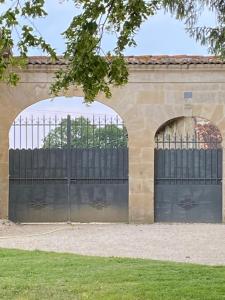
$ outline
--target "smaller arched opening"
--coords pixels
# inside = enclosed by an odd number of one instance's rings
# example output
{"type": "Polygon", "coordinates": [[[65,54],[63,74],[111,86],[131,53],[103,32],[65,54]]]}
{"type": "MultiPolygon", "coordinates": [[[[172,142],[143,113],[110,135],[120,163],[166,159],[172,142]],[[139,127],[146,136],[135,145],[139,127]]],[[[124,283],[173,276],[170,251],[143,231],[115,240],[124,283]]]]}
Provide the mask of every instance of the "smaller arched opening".
{"type": "Polygon", "coordinates": [[[128,222],[128,150],[127,146],[128,134],[122,119],[115,111],[97,101],[87,107],[82,98],[74,99],[57,98],[52,101],[49,99],[41,101],[25,109],[13,122],[9,135],[9,172],[10,176],[9,185],[9,216],[11,220],[18,222],[128,222]]]}
{"type": "Polygon", "coordinates": [[[218,128],[209,121],[199,117],[180,117],[168,121],[158,128],[155,137],[155,221],[160,222],[196,222],[219,223],[222,221],[222,137],[218,128]]]}

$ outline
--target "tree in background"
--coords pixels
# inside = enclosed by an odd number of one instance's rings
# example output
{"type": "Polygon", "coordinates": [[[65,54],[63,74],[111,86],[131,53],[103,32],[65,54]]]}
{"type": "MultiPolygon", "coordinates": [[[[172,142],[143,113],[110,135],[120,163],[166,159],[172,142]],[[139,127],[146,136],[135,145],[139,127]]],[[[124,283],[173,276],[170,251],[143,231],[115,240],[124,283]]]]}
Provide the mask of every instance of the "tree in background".
{"type": "MultiPolygon", "coordinates": [[[[127,147],[127,133],[125,127],[121,125],[110,123],[112,124],[93,123],[87,118],[81,117],[76,118],[71,120],[71,148],[112,148],[127,147]]],[[[63,118],[59,125],[58,125],[47,134],[43,141],[43,148],[67,148],[68,142],[68,120],[63,118]]]]}
{"type": "MultiPolygon", "coordinates": [[[[67,67],[56,72],[56,79],[51,88],[52,95],[57,95],[60,91],[68,89],[70,85],[79,85],[83,90],[86,102],[92,102],[99,92],[103,92],[107,97],[111,97],[110,86],[126,85],[128,78],[128,70],[123,54],[126,47],[136,46],[135,35],[144,21],[162,9],[170,13],[176,18],[185,22],[188,33],[203,45],[208,45],[210,52],[225,58],[225,1],[221,0],[101,0],[67,0],[73,1],[74,5],[80,8],[81,13],[75,15],[68,27],[63,34],[66,44],[66,49],[62,56],[68,63],[67,67]],[[113,52],[104,53],[101,46],[102,40],[105,32],[111,32],[117,38],[113,52]],[[199,25],[200,18],[205,9],[212,11],[215,15],[217,23],[214,27],[199,25]]],[[[55,50],[43,38],[35,27],[33,20],[40,18],[47,17],[47,13],[44,8],[45,0],[0,0],[0,36],[0,80],[16,85],[20,77],[13,69],[26,66],[26,58],[30,47],[39,47],[53,59],[57,59],[55,50]],[[18,58],[14,57],[11,51],[16,46],[20,53],[18,58]],[[12,32],[14,28],[19,37],[18,41],[14,40],[12,32]]],[[[67,5],[64,0],[61,5],[67,5]]]]}

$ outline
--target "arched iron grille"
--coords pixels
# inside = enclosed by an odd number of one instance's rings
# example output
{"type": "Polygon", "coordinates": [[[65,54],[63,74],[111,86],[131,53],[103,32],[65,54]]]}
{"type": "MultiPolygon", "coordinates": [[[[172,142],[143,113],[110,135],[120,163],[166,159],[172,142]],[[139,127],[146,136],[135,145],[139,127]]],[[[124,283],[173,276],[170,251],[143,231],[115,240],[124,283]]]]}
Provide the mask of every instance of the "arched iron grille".
{"type": "Polygon", "coordinates": [[[210,125],[208,125],[195,131],[193,135],[189,133],[183,134],[169,133],[167,129],[166,133],[162,128],[155,138],[155,217],[156,221],[174,222],[221,222],[222,214],[222,153],[221,136],[218,130],[210,125]]]}

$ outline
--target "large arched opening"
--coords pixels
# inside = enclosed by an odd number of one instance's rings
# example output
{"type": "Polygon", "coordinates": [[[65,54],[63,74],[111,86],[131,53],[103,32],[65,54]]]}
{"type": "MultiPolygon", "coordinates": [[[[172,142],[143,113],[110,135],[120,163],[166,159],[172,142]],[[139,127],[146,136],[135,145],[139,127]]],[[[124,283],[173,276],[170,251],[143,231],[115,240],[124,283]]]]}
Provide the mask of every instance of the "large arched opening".
{"type": "Polygon", "coordinates": [[[128,222],[128,134],[122,118],[112,109],[103,104],[96,102],[89,106],[82,103],[83,98],[74,98],[66,99],[61,97],[53,100],[43,100],[27,108],[16,118],[11,127],[9,135],[9,217],[12,221],[25,223],[34,222],[128,222]]]}
{"type": "Polygon", "coordinates": [[[222,222],[222,138],[219,129],[209,121],[205,119],[197,117],[181,117],[170,120],[162,125],[157,131],[155,137],[155,195],[154,199],[155,205],[155,222],[195,222],[218,223],[222,222]]]}

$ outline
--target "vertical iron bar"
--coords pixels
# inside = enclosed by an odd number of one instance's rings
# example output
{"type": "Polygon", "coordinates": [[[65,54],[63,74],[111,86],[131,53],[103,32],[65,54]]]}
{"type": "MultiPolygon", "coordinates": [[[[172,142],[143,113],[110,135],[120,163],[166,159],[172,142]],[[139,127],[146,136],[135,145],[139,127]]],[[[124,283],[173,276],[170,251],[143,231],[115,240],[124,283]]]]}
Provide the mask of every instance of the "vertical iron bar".
{"type": "Polygon", "coordinates": [[[181,182],[183,185],[183,140],[182,133],[180,137],[181,147],[181,182]]]}
{"type": "MultiPolygon", "coordinates": [[[[81,115],[80,120],[80,137],[81,143],[79,147],[84,147],[83,134],[83,118],[81,115]]],[[[78,144],[77,145],[78,147],[78,144]]]]}
{"type": "Polygon", "coordinates": [[[86,133],[87,137],[86,136],[87,140],[87,151],[86,149],[87,153],[87,162],[86,169],[87,167],[87,172],[84,173],[87,173],[87,177],[89,180],[89,156],[90,152],[89,147],[89,122],[90,124],[88,117],[87,118],[86,123],[87,129],[86,127],[87,135],[86,133]]]}
{"type": "Polygon", "coordinates": [[[119,127],[118,120],[118,116],[117,114],[116,121],[116,148],[118,149],[119,146],[121,146],[119,142],[122,142],[120,141],[119,140],[119,127]]]}
{"type": "Polygon", "coordinates": [[[104,136],[105,148],[107,148],[107,143],[106,130],[106,116],[105,114],[104,123],[104,136]]]}
{"type": "Polygon", "coordinates": [[[88,150],[89,144],[88,138],[90,137],[88,137],[89,127],[89,120],[87,116],[86,121],[86,147],[88,150]]]}
{"type": "Polygon", "coordinates": [[[188,158],[189,154],[189,143],[188,145],[189,141],[189,136],[187,132],[186,137],[186,149],[187,147],[186,152],[186,169],[187,183],[189,183],[189,156],[188,158]]]}
{"type": "Polygon", "coordinates": [[[51,158],[51,149],[50,151],[51,147],[51,116],[49,116],[48,121],[48,159],[49,171],[49,175],[47,176],[54,177],[52,176],[52,172],[51,163],[52,165],[51,158]]]}
{"type": "Polygon", "coordinates": [[[59,148],[58,141],[58,137],[56,133],[56,130],[58,134],[57,121],[57,117],[55,114],[54,125],[55,141],[53,144],[54,156],[54,176],[56,179],[57,175],[57,167],[58,163],[57,158],[57,148],[59,148]]]}
{"type": "MultiPolygon", "coordinates": [[[[45,150],[47,147],[47,142],[45,132],[45,116],[43,116],[43,124],[42,122],[43,130],[43,134],[44,148],[45,150]]],[[[45,184],[45,177],[46,173],[45,170],[47,166],[47,161],[46,164],[45,168],[43,168],[43,181],[45,184]]],[[[42,160],[44,156],[45,158],[45,154],[42,158],[42,160]]],[[[46,153],[45,151],[44,149],[44,153],[46,153]]],[[[45,163],[45,161],[42,162],[45,163]]]]}
{"type": "Polygon", "coordinates": [[[73,167],[74,172],[73,175],[76,180],[78,179],[78,176],[81,176],[79,172],[80,168],[80,166],[78,169],[78,162],[79,158],[78,154],[79,152],[77,145],[77,138],[79,141],[80,136],[79,135],[79,129],[80,127],[78,118],[77,120],[75,115],[74,117],[73,128],[73,146],[74,152],[73,158],[70,159],[75,163],[73,164],[74,168],[73,167]]]}
{"type": "Polygon", "coordinates": [[[21,115],[19,121],[20,135],[20,151],[22,147],[21,141],[22,143],[22,120],[21,115]]]}
{"type": "MultiPolygon", "coordinates": [[[[66,173],[66,169],[67,167],[65,165],[65,159],[64,155],[65,157],[64,151],[61,150],[64,149],[65,149],[65,144],[63,144],[63,129],[64,119],[65,118],[61,117],[60,122],[60,146],[62,155],[62,159],[61,163],[62,169],[60,173],[61,178],[65,178],[67,176],[66,173]]],[[[66,126],[68,125],[66,124],[65,124],[66,126]]]]}
{"type": "Polygon", "coordinates": [[[100,116],[98,119],[98,140],[99,150],[101,148],[100,137],[101,125],[100,116]]]}
{"type": "Polygon", "coordinates": [[[48,138],[49,136],[48,143],[48,147],[50,150],[51,146],[51,117],[49,117],[48,132],[48,138]]]}
{"type": "Polygon", "coordinates": [[[26,116],[25,123],[25,140],[26,148],[26,150],[28,145],[27,144],[27,124],[28,126],[27,122],[27,118],[26,116]]]}
{"type": "MultiPolygon", "coordinates": [[[[79,165],[81,165],[80,169],[81,171],[81,175],[80,176],[83,178],[85,178],[86,173],[85,166],[85,161],[84,156],[85,158],[84,150],[80,151],[79,149],[78,152],[79,154],[78,159],[82,160],[80,162],[81,164],[79,165]]],[[[80,119],[81,117],[81,136],[82,144],[80,145],[77,144],[78,148],[85,149],[86,142],[85,140],[85,136],[84,132],[85,128],[84,117],[81,116],[80,119]]],[[[79,176],[79,174],[77,175],[79,176]]]]}
{"type": "Polygon", "coordinates": [[[58,135],[57,124],[57,117],[55,114],[54,121],[54,132],[53,130],[54,134],[54,138],[55,142],[54,140],[53,145],[54,148],[58,148],[59,147],[58,142],[58,138],[57,133],[58,135]]]}
{"type": "Polygon", "coordinates": [[[32,137],[32,143],[31,147],[33,150],[34,138],[34,131],[33,133],[34,121],[33,123],[34,119],[33,121],[33,115],[32,115],[31,119],[31,123],[32,133],[31,131],[32,137]]]}
{"type": "Polygon", "coordinates": [[[51,151],[51,139],[52,141],[51,137],[52,123],[52,118],[51,115],[48,119],[48,155],[49,171],[49,176],[52,177],[53,177],[52,166],[52,161],[51,156],[52,152],[51,151]]]}
{"type": "MultiPolygon", "coordinates": [[[[106,131],[108,141],[109,145],[109,148],[112,148],[110,149],[114,148],[115,142],[112,137],[114,137],[113,132],[113,128],[112,124],[113,126],[112,121],[112,116],[110,119],[110,123],[109,134],[107,134],[107,130],[106,131]]],[[[107,129],[107,127],[105,128],[107,129]]]]}
{"type": "Polygon", "coordinates": [[[195,149],[199,148],[198,147],[197,143],[197,139],[196,130],[194,136],[195,149]]]}
{"type": "Polygon", "coordinates": [[[99,161],[99,177],[101,180],[102,176],[102,162],[101,164],[102,151],[104,151],[104,146],[102,150],[100,138],[101,132],[101,122],[100,117],[99,115],[98,125],[99,129],[98,127],[99,140],[98,138],[99,142],[99,149],[98,147],[99,151],[98,159],[99,161]]]}
{"type": "MultiPolygon", "coordinates": [[[[116,168],[117,178],[119,178],[120,174],[120,163],[119,159],[120,155],[120,152],[119,147],[122,151],[122,148],[119,142],[122,142],[120,141],[119,140],[119,131],[118,133],[119,128],[118,119],[118,114],[116,117],[116,145],[115,143],[116,150],[117,160],[116,158],[117,162],[117,170],[116,168]]],[[[124,163],[123,161],[122,163],[124,163]]]]}
{"type": "MultiPolygon", "coordinates": [[[[23,157],[24,155],[24,160],[23,164],[24,172],[25,181],[27,184],[27,156],[24,151],[23,155],[24,153],[23,157]]],[[[26,116],[25,123],[25,148],[27,151],[27,118],[26,116]]],[[[24,133],[24,130],[23,131],[24,133]]]]}
{"type": "Polygon", "coordinates": [[[125,147],[124,142],[124,134],[125,128],[124,123],[122,123],[123,129],[123,146],[122,150],[123,156],[122,154],[123,164],[122,168],[123,174],[123,179],[127,179],[125,175],[126,174],[125,171],[125,166],[126,162],[125,160],[126,154],[124,153],[128,153],[124,151],[127,151],[127,147],[125,147]]]}
{"type": "Polygon", "coordinates": [[[195,176],[195,145],[194,141],[196,140],[194,140],[195,138],[193,134],[192,138],[192,142],[193,140],[192,145],[192,151],[191,149],[192,153],[192,182],[197,184],[196,180],[194,180],[195,176]]]}
{"type": "Polygon", "coordinates": [[[207,164],[206,160],[206,156],[207,148],[205,150],[205,144],[203,144],[204,148],[204,160],[205,168],[204,181],[205,185],[207,181],[206,182],[207,171],[206,164],[207,164]]]}
{"type": "Polygon", "coordinates": [[[33,171],[34,173],[34,160],[33,145],[33,138],[34,140],[33,134],[33,130],[34,124],[33,119],[33,115],[32,115],[31,119],[31,123],[32,133],[31,131],[32,138],[31,153],[31,169],[32,179],[32,183],[33,185],[33,180],[34,176],[33,171]]]}
{"type": "Polygon", "coordinates": [[[95,124],[94,119],[95,121],[94,116],[93,114],[92,123],[92,148],[94,148],[95,140],[94,134],[95,132],[95,124]]]}
{"type": "MultiPolygon", "coordinates": [[[[104,150],[104,157],[103,166],[104,170],[103,173],[104,178],[107,178],[108,172],[106,171],[110,170],[111,157],[111,152],[109,152],[108,152],[107,148],[108,150],[107,137],[107,132],[106,134],[107,128],[107,123],[106,125],[107,121],[106,116],[105,114],[104,121],[104,125],[103,129],[104,135],[104,140],[105,146],[103,152],[104,150]],[[110,157],[110,159],[107,159],[108,153],[109,153],[110,157]]],[[[110,126],[108,129],[110,133],[110,126]]],[[[110,146],[110,141],[108,141],[109,143],[110,146]]]]}
{"type": "Polygon", "coordinates": [[[159,138],[157,133],[156,140],[156,148],[158,151],[159,147],[159,138]]]}
{"type": "Polygon", "coordinates": [[[43,125],[42,123],[43,129],[43,134],[44,148],[46,148],[47,144],[47,142],[45,132],[45,116],[43,116],[43,125]]]}
{"type": "Polygon", "coordinates": [[[40,166],[39,153],[40,149],[39,151],[39,133],[40,135],[39,130],[39,126],[40,124],[39,117],[38,115],[37,122],[37,146],[36,144],[37,152],[36,150],[37,154],[37,169],[39,172],[36,173],[36,176],[38,179],[41,175],[39,170],[40,170],[40,166]]]}
{"type": "Polygon", "coordinates": [[[216,184],[220,183],[219,182],[219,179],[218,176],[219,178],[218,173],[218,154],[219,148],[218,150],[217,139],[216,141],[216,184]]]}
{"type": "Polygon", "coordinates": [[[93,150],[92,155],[93,155],[92,160],[92,178],[96,178],[96,171],[95,162],[96,152],[97,152],[95,148],[95,142],[96,144],[95,137],[95,129],[96,131],[95,123],[95,119],[93,114],[92,128],[92,132],[93,146],[92,144],[93,149],[92,152],[93,150]]]}
{"type": "Polygon", "coordinates": [[[16,149],[16,122],[14,119],[13,127],[14,131],[13,129],[14,139],[14,149],[16,149]]]}
{"type": "Polygon", "coordinates": [[[106,127],[106,132],[108,143],[109,143],[107,152],[109,152],[110,158],[110,164],[108,168],[106,169],[110,171],[108,173],[109,175],[111,180],[113,177],[113,171],[112,173],[113,167],[113,163],[114,149],[113,151],[114,147],[114,142],[113,137],[114,137],[113,133],[112,120],[112,116],[110,119],[110,124],[107,124],[106,127]]]}
{"type": "Polygon", "coordinates": [[[39,149],[39,129],[40,121],[39,123],[39,118],[38,116],[37,123],[37,149],[39,149]]]}
{"type": "Polygon", "coordinates": [[[61,116],[60,127],[60,147],[62,150],[63,146],[63,120],[61,116]]]}
{"type": "Polygon", "coordinates": [[[124,135],[128,134],[127,133],[127,132],[125,128],[124,122],[122,121],[123,135],[123,146],[126,145],[127,145],[128,141],[128,137],[124,135]]]}
{"type": "Polygon", "coordinates": [[[22,127],[21,129],[22,123],[22,119],[20,114],[19,125],[19,144],[20,148],[19,151],[20,149],[19,154],[19,176],[20,180],[19,182],[21,183],[22,172],[21,169],[21,159],[22,161],[21,156],[21,149],[22,151],[21,147],[22,149],[21,144],[21,136],[22,132],[21,134],[22,127]]]}
{"type": "Polygon", "coordinates": [[[171,143],[170,138],[171,140],[171,136],[169,133],[168,140],[168,144],[169,152],[168,150],[169,156],[169,177],[170,185],[172,181],[171,180],[171,173],[172,169],[171,171],[172,167],[172,156],[171,145],[170,141],[171,143]]]}
{"type": "Polygon", "coordinates": [[[198,153],[198,177],[201,178],[201,146],[199,137],[199,133],[197,136],[198,153]]]}
{"type": "Polygon", "coordinates": [[[70,192],[71,174],[71,118],[69,114],[67,117],[67,192],[68,210],[68,222],[71,222],[71,209],[70,196],[70,192]]]}
{"type": "Polygon", "coordinates": [[[165,142],[165,135],[163,131],[163,136],[162,140],[163,146],[163,158],[162,156],[163,164],[163,178],[165,178],[166,174],[165,159],[165,150],[164,148],[165,144],[164,146],[165,142]]]}
{"type": "Polygon", "coordinates": [[[213,181],[212,176],[213,171],[212,167],[213,163],[213,155],[212,157],[213,153],[213,150],[212,139],[210,135],[210,149],[209,147],[210,155],[210,176],[211,180],[210,181],[212,185],[213,181]]]}
{"type": "Polygon", "coordinates": [[[175,153],[175,160],[174,165],[175,163],[174,172],[175,182],[173,183],[177,184],[177,136],[175,132],[174,139],[174,147],[175,151],[174,149],[175,153]]]}

